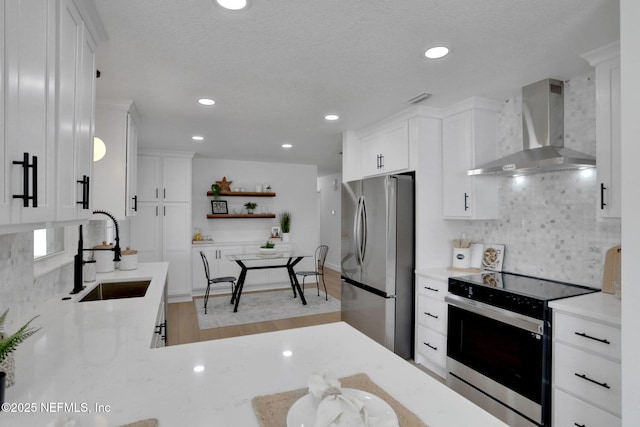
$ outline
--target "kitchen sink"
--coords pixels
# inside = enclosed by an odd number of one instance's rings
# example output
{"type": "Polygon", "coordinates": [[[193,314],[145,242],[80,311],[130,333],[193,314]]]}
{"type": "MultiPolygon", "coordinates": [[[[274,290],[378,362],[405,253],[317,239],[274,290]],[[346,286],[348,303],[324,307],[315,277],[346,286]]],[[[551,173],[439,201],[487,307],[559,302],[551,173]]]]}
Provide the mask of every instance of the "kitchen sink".
{"type": "Polygon", "coordinates": [[[82,298],[79,302],[95,301],[115,299],[120,299],[144,297],[151,282],[150,280],[139,280],[137,281],[103,282],[94,287],[89,293],[82,298]]]}

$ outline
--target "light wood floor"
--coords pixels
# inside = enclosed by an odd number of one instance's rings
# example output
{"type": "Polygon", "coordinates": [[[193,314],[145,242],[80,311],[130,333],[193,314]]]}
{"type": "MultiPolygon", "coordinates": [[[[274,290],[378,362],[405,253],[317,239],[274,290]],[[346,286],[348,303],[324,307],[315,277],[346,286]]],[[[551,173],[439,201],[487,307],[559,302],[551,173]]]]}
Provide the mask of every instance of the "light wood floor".
{"type": "MultiPolygon", "coordinates": [[[[192,302],[174,303],[169,304],[167,317],[168,327],[168,345],[176,345],[216,339],[296,328],[340,321],[340,312],[329,313],[239,325],[203,330],[199,329],[194,302],[198,304],[202,303],[202,297],[197,297],[192,302]]],[[[325,277],[328,293],[335,298],[340,299],[341,295],[341,287],[340,274],[336,271],[325,268],[325,277]]],[[[316,292],[316,284],[312,283],[305,286],[306,292],[316,292]]],[[[324,291],[321,283],[321,293],[324,291]]]]}

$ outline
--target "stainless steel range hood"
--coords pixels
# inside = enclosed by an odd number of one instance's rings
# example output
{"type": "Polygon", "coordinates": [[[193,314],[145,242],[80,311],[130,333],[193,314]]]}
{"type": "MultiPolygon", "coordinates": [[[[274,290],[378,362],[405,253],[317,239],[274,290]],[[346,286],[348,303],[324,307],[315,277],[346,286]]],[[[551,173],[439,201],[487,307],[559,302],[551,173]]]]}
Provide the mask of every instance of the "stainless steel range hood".
{"type": "Polygon", "coordinates": [[[592,156],[565,148],[563,139],[564,131],[564,125],[563,81],[547,79],[527,86],[522,89],[523,150],[516,153],[468,171],[467,175],[502,175],[511,176],[532,174],[559,170],[587,168],[596,166],[596,159],[592,156]]]}

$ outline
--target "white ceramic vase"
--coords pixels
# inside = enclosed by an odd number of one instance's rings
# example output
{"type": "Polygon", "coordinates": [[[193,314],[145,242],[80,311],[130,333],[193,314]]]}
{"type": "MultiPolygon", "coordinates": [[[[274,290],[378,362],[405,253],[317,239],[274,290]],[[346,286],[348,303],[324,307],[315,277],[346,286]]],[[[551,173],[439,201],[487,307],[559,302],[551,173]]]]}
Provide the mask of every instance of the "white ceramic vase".
{"type": "Polygon", "coordinates": [[[282,233],[282,241],[285,242],[289,242],[290,240],[290,233],[282,233]]]}

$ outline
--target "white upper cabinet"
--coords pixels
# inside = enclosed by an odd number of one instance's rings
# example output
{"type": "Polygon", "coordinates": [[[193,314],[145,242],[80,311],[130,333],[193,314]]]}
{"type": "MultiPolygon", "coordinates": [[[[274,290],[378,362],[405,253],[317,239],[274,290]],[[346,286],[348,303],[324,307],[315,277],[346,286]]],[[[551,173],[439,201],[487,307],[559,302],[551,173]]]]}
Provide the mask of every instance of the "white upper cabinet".
{"type": "Polygon", "coordinates": [[[2,17],[2,53],[0,61],[5,61],[2,65],[2,116],[3,124],[1,158],[2,187],[0,205],[0,225],[34,223],[55,219],[55,66],[56,36],[55,32],[56,2],[49,0],[4,0],[0,6],[2,17]]]}
{"type": "Polygon", "coordinates": [[[497,219],[499,214],[498,189],[498,178],[494,176],[468,176],[467,171],[479,165],[496,159],[497,131],[497,115],[501,105],[494,101],[473,98],[458,105],[451,109],[451,113],[444,118],[442,124],[443,206],[443,217],[450,219],[497,219]]]}
{"type": "Polygon", "coordinates": [[[79,12],[72,0],[61,0],[59,19],[59,45],[58,86],[57,101],[58,105],[57,148],[57,220],[71,220],[88,218],[91,213],[91,182],[93,155],[94,112],[95,104],[95,41],[82,20],[79,12]]]}
{"type": "Polygon", "coordinates": [[[621,121],[620,50],[619,41],[585,54],[581,56],[595,67],[596,101],[596,160],[598,189],[597,206],[597,220],[621,219],[621,121]]]}
{"type": "Polygon", "coordinates": [[[122,103],[99,103],[96,109],[95,135],[104,141],[106,148],[106,154],[101,160],[94,162],[93,206],[97,209],[107,210],[119,219],[123,219],[129,216],[135,216],[138,198],[136,194],[130,191],[136,191],[137,143],[136,118],[135,107],[131,101],[122,103]]]}
{"type": "Polygon", "coordinates": [[[406,170],[409,168],[409,145],[408,120],[402,120],[401,122],[385,127],[372,134],[363,137],[361,142],[362,152],[362,172],[363,176],[370,176],[395,172],[406,170]]]}
{"type": "Polygon", "coordinates": [[[179,157],[180,153],[173,153],[173,156],[166,156],[161,153],[150,154],[150,152],[144,152],[139,156],[138,163],[138,182],[139,200],[144,201],[191,202],[191,173],[192,153],[187,153],[185,156],[179,157]]]}
{"type": "Polygon", "coordinates": [[[0,101],[0,172],[0,232],[37,228],[48,222],[77,220],[88,217],[89,182],[91,175],[95,61],[95,44],[104,38],[104,31],[90,2],[67,0],[0,0],[0,101]]]}

